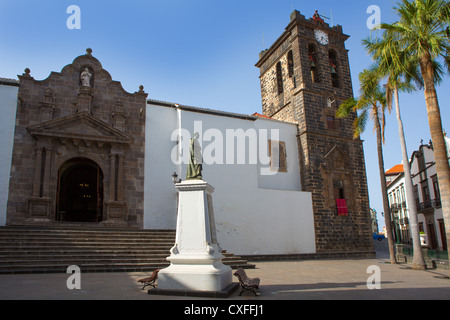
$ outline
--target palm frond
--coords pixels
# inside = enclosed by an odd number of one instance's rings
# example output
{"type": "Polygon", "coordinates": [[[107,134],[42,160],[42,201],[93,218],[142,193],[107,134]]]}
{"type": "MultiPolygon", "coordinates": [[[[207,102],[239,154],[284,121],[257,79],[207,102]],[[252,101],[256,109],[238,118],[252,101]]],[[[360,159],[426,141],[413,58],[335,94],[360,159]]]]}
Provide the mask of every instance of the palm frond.
{"type": "Polygon", "coordinates": [[[339,107],[336,113],[336,117],[339,118],[345,118],[349,116],[351,112],[355,112],[356,111],[355,107],[357,106],[358,102],[355,98],[352,97],[344,101],[339,107]]]}
{"type": "Polygon", "coordinates": [[[367,122],[370,117],[379,122],[378,114],[384,114],[386,109],[391,110],[391,107],[388,107],[386,101],[386,92],[380,85],[381,76],[374,64],[370,70],[367,69],[359,74],[361,95],[358,99],[352,98],[348,99],[341,104],[336,113],[336,117],[341,118],[348,117],[351,112],[356,112],[356,117],[353,123],[354,137],[357,138],[364,132],[367,122]]]}
{"type": "Polygon", "coordinates": [[[367,122],[367,121],[369,117],[368,109],[366,109],[357,116],[353,124],[354,134],[354,138],[357,139],[360,137],[365,130],[367,122]]]}

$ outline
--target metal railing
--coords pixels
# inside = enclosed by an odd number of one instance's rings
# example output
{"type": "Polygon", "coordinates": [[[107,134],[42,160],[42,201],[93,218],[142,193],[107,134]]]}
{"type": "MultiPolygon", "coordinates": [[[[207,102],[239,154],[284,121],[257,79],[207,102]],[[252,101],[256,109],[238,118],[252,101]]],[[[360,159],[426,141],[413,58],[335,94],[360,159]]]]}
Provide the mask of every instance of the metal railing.
{"type": "Polygon", "coordinates": [[[418,212],[423,211],[430,208],[441,208],[441,202],[440,198],[436,198],[438,199],[429,200],[419,203],[417,203],[417,210],[418,212]]]}

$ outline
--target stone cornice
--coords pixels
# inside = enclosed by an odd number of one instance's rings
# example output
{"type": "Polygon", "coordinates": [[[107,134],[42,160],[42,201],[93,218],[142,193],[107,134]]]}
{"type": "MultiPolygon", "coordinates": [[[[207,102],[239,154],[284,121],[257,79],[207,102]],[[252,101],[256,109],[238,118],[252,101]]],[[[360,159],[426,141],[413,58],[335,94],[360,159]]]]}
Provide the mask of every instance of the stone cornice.
{"type": "Polygon", "coordinates": [[[205,181],[201,180],[186,180],[179,183],[175,184],[175,186],[178,190],[183,191],[192,191],[205,190],[209,193],[213,193],[214,192],[214,188],[205,181]]]}
{"type": "Polygon", "coordinates": [[[77,144],[81,141],[89,142],[127,145],[131,145],[134,140],[115,128],[105,123],[86,113],[77,113],[61,118],[55,119],[31,126],[26,129],[30,135],[37,138],[42,137],[48,137],[61,139],[63,141],[70,140],[75,144],[77,144]],[[86,132],[88,128],[92,128],[92,132],[86,132]]]}

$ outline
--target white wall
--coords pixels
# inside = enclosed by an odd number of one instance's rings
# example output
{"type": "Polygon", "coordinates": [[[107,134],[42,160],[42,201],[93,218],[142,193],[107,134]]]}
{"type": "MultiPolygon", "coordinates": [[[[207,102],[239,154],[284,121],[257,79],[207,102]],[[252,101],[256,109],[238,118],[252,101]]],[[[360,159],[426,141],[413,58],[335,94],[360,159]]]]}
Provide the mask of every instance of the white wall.
{"type": "MultiPolygon", "coordinates": [[[[301,192],[296,133],[296,125],[271,120],[259,119],[255,121],[188,111],[181,111],[182,128],[194,133],[194,121],[201,121],[201,130],[204,135],[210,129],[218,130],[226,140],[226,130],[231,129],[253,130],[268,129],[279,129],[279,140],[286,141],[288,172],[269,176],[261,175],[261,167],[266,167],[259,163],[249,164],[247,159],[246,164],[226,164],[226,150],[223,155],[224,164],[203,165],[203,179],[215,188],[213,199],[218,240],[223,249],[242,255],[315,253],[315,236],[311,194],[306,192],[301,192]]],[[[170,140],[173,132],[178,126],[176,109],[157,105],[147,105],[146,132],[145,192],[144,207],[144,229],[175,229],[177,199],[176,190],[171,180],[172,173],[176,171],[183,180],[186,173],[186,165],[178,166],[171,161],[171,154],[177,143],[170,140]]],[[[217,142],[213,141],[203,141],[203,150],[217,142]]],[[[225,149],[227,141],[222,141],[225,149]]]]}
{"type": "MultiPolygon", "coordinates": [[[[426,174],[428,182],[428,186],[430,195],[430,199],[434,200],[435,196],[433,184],[431,177],[437,174],[436,169],[435,158],[433,150],[429,148],[424,146],[421,150],[423,151],[425,159],[426,168],[426,174]]],[[[418,185],[418,190],[420,202],[424,201],[423,197],[422,190],[421,182],[424,175],[419,173],[418,159],[415,157],[411,167],[411,173],[414,177],[413,178],[413,185],[418,185]]],[[[442,208],[441,207],[437,208],[434,208],[433,218],[434,220],[434,230],[438,247],[442,249],[442,244],[438,220],[443,219],[443,215],[442,208]]],[[[427,222],[427,217],[423,214],[418,214],[418,223],[423,223],[424,230],[426,234],[428,229],[427,222]]]]}
{"type": "MultiPolygon", "coordinates": [[[[400,204],[404,201],[407,205],[408,201],[408,196],[406,191],[405,180],[404,174],[402,174],[401,178],[398,177],[392,181],[387,188],[387,190],[389,197],[389,204],[393,206],[394,203],[390,201],[394,199],[393,194],[395,193],[396,197],[396,201],[395,204],[399,204],[400,204]],[[403,189],[403,192],[400,190],[403,189]]],[[[410,217],[408,213],[402,210],[400,218],[410,217]],[[406,216],[402,215],[406,214],[406,216]]]]}
{"type": "Polygon", "coordinates": [[[153,106],[148,106],[146,111],[145,154],[144,205],[144,229],[175,229],[176,223],[177,201],[177,195],[171,179],[172,172],[178,172],[178,167],[171,162],[171,152],[176,143],[171,141],[171,137],[172,131],[176,128],[177,118],[176,112],[169,108],[153,106]]]}
{"type": "MultiPolygon", "coordinates": [[[[254,123],[254,127],[258,130],[261,129],[274,130],[272,129],[279,130],[281,135],[280,140],[286,142],[287,158],[287,173],[280,172],[275,175],[266,175],[258,174],[258,185],[260,188],[273,189],[297,191],[301,191],[301,185],[299,165],[297,135],[297,126],[293,124],[289,124],[284,122],[262,118],[260,118],[254,123]]],[[[262,165],[259,165],[259,172],[261,171],[261,167],[266,167],[262,165]]]]}
{"type": "Polygon", "coordinates": [[[0,144],[2,147],[2,151],[0,154],[0,226],[6,226],[6,212],[8,196],[9,182],[11,163],[14,134],[17,100],[18,87],[5,85],[0,85],[0,144]]]}

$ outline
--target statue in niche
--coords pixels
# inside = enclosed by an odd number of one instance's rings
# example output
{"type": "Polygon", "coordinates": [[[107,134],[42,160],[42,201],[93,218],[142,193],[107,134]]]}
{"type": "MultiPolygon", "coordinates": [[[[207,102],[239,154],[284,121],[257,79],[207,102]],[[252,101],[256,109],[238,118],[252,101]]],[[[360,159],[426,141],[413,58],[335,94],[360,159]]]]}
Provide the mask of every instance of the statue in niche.
{"type": "Polygon", "coordinates": [[[186,180],[202,180],[202,154],[200,145],[198,141],[199,135],[200,134],[196,132],[190,142],[190,160],[188,165],[187,168],[186,180]]]}
{"type": "Polygon", "coordinates": [[[86,67],[82,73],[81,74],[81,78],[82,86],[86,87],[90,87],[90,82],[92,75],[89,71],[90,70],[86,67]]]}

